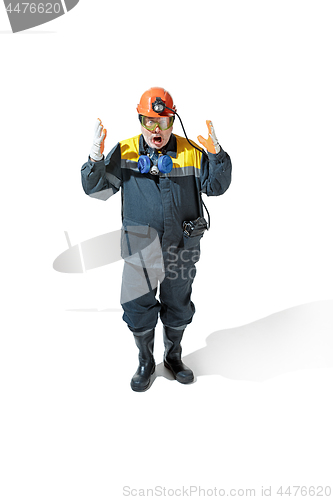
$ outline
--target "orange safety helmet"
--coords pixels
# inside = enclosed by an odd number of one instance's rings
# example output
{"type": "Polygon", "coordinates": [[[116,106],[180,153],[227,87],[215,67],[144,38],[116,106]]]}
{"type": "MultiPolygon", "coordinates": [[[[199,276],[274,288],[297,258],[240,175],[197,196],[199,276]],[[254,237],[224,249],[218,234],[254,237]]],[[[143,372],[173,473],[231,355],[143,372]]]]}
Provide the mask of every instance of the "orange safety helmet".
{"type": "Polygon", "coordinates": [[[155,101],[157,97],[161,98],[165,105],[170,108],[176,112],[176,108],[173,103],[173,100],[171,96],[165,89],[158,87],[152,87],[141,96],[140,102],[137,107],[138,113],[142,115],[151,117],[168,116],[174,116],[174,113],[168,109],[164,109],[163,113],[157,113],[152,109],[152,105],[155,101]]]}

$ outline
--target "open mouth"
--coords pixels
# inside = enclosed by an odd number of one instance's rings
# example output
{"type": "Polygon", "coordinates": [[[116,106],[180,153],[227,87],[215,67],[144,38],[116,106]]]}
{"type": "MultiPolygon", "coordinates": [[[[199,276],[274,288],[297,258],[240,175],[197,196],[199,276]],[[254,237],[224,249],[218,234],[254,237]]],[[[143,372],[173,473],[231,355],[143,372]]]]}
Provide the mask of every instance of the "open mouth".
{"type": "Polygon", "coordinates": [[[152,141],[155,146],[158,147],[162,144],[162,137],[158,135],[153,137],[152,136],[152,141]]]}

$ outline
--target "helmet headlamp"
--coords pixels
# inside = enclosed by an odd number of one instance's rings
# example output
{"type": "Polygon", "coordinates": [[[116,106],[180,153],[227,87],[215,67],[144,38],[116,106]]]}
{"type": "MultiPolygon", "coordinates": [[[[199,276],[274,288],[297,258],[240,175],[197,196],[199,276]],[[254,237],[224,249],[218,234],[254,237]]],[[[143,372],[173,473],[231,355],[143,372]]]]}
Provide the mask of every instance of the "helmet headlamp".
{"type": "Polygon", "coordinates": [[[163,112],[165,110],[166,106],[164,102],[162,101],[161,97],[156,97],[156,99],[152,105],[152,107],[153,111],[159,114],[163,112]]]}

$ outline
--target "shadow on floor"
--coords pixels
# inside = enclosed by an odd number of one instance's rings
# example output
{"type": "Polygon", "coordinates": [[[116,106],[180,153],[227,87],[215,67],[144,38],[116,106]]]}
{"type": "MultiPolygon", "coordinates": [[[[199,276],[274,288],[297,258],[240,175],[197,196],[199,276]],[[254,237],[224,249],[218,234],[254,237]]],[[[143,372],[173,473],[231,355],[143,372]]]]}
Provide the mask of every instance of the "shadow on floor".
{"type": "Polygon", "coordinates": [[[213,332],[206,339],[206,346],[183,357],[183,361],[194,371],[197,377],[205,375],[218,375],[235,380],[264,381],[279,375],[302,369],[333,367],[333,300],[328,300],[301,305],[274,314],[246,325],[235,328],[213,332]]]}

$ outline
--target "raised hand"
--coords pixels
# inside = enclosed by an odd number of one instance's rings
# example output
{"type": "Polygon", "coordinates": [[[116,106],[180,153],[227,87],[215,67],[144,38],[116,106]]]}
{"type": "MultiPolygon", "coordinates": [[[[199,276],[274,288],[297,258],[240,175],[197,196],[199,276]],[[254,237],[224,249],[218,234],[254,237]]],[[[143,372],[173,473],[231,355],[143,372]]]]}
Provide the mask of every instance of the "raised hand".
{"type": "Polygon", "coordinates": [[[208,139],[204,139],[201,135],[197,137],[200,143],[205,147],[208,152],[215,154],[219,153],[219,152],[221,148],[216,137],[213,125],[211,121],[206,119],[206,123],[208,128],[208,132],[209,134],[208,139]]]}
{"type": "Polygon", "coordinates": [[[104,144],[104,143],[107,133],[106,129],[104,128],[103,127],[102,121],[98,118],[95,124],[94,136],[93,145],[91,149],[90,156],[91,159],[95,161],[99,161],[103,158],[104,144]]]}

